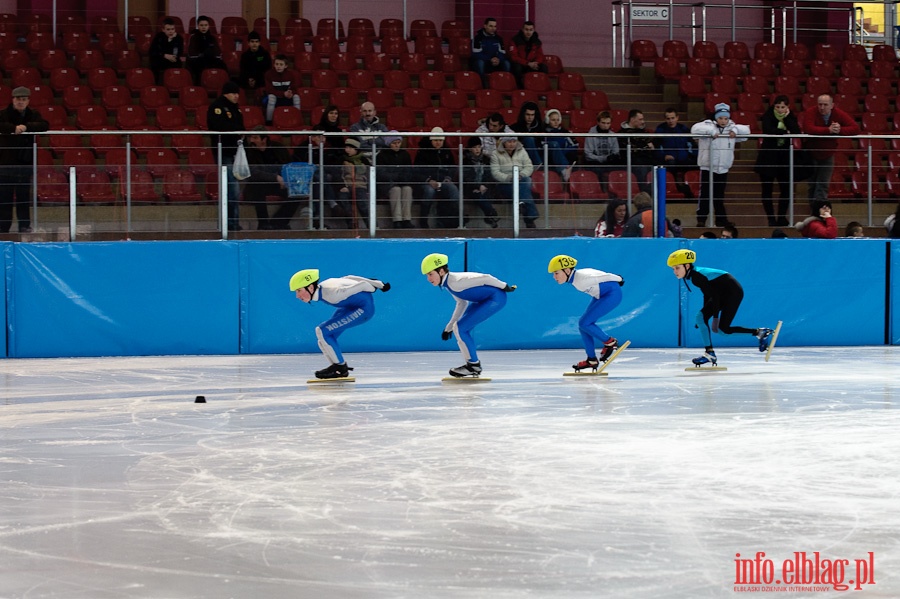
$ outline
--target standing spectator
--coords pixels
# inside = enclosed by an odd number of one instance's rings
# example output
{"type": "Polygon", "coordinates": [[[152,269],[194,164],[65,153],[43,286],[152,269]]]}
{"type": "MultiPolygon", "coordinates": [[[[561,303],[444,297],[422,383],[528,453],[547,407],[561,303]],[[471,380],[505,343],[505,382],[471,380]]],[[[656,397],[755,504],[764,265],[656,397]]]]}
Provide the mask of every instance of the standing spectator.
{"type": "MultiPolygon", "coordinates": [[[[349,127],[349,133],[358,133],[387,132],[387,128],[378,118],[374,104],[367,101],[360,105],[360,119],[349,127]]],[[[382,136],[360,135],[354,136],[359,140],[361,145],[371,149],[373,142],[379,149],[386,147],[385,138],[382,136]]]]}
{"type": "MultiPolygon", "coordinates": [[[[558,173],[564,180],[568,181],[577,157],[578,145],[571,137],[549,137],[545,137],[548,148],[548,159],[550,168],[558,173]]],[[[546,133],[565,134],[571,133],[562,126],[562,115],[558,109],[550,109],[545,114],[546,133]]]]}
{"type": "Polygon", "coordinates": [[[800,231],[804,237],[823,239],[836,239],[838,230],[836,220],[832,215],[832,204],[827,200],[815,200],[811,202],[811,215],[804,220],[796,223],[795,228],[800,231]]]}
{"type": "Polygon", "coordinates": [[[698,137],[699,154],[698,163],[701,170],[701,184],[697,212],[697,227],[705,227],[709,212],[709,191],[712,187],[716,226],[722,227],[728,224],[724,201],[729,170],[733,164],[736,144],[746,140],[745,136],[750,134],[750,128],[745,125],[738,125],[730,119],[730,106],[724,102],[715,106],[714,118],[703,121],[694,125],[691,130],[692,134],[698,137]]]}
{"type": "Polygon", "coordinates": [[[356,222],[356,214],[365,219],[369,217],[368,171],[370,164],[366,156],[360,153],[360,142],[354,138],[346,138],[345,143],[342,171],[344,185],[339,189],[338,202],[346,213],[351,215],[347,221],[348,227],[352,229],[356,222]]]}
{"type": "Polygon", "coordinates": [[[828,198],[828,190],[834,166],[834,151],[837,147],[837,136],[854,136],[860,133],[859,126],[850,114],[834,106],[833,97],[829,94],[823,94],[818,97],[816,106],[811,107],[804,112],[800,124],[803,132],[810,135],[833,136],[829,138],[812,138],[804,140],[804,146],[809,152],[813,161],[812,175],[808,182],[808,200],[824,200],[828,198]]]}
{"type": "Polygon", "coordinates": [[[472,70],[481,76],[484,89],[489,87],[489,74],[496,71],[510,71],[510,63],[507,57],[502,38],[497,33],[497,22],[495,18],[489,17],[484,20],[483,28],[476,33],[473,42],[473,47],[470,61],[472,70]]]}
{"type": "Polygon", "coordinates": [[[595,229],[595,237],[621,237],[624,231],[625,225],[629,218],[627,204],[626,200],[612,199],[607,203],[604,215],[599,219],[595,229]]]}
{"type": "MultiPolygon", "coordinates": [[[[517,122],[511,126],[513,131],[519,133],[544,133],[544,127],[538,104],[529,100],[521,106],[517,122]]],[[[519,140],[526,151],[533,166],[543,165],[542,146],[545,139],[541,136],[520,136],[519,140]]]]}
{"type": "Polygon", "coordinates": [[[290,161],[289,152],[279,143],[270,140],[266,128],[260,124],[249,137],[246,152],[251,174],[250,178],[246,180],[244,190],[244,199],[253,205],[256,211],[258,222],[258,230],[290,230],[289,223],[296,213],[300,200],[288,197],[286,184],[281,175],[282,166],[290,161]],[[267,196],[276,196],[282,199],[274,215],[269,218],[267,196]]]}
{"type": "Polygon", "coordinates": [[[197,19],[197,26],[191,35],[188,47],[187,67],[193,75],[195,84],[200,85],[202,71],[209,68],[227,69],[221,58],[222,52],[215,35],[210,32],[210,24],[209,17],[201,15],[197,19]]]}
{"type": "Polygon", "coordinates": [[[896,224],[900,218],[900,205],[899,203],[894,214],[888,216],[884,221],[884,225],[890,238],[900,238],[900,225],[896,224]]]}
{"type": "Polygon", "coordinates": [[[170,68],[180,68],[185,59],[184,44],[183,38],[177,34],[174,20],[170,18],[164,18],[162,30],[155,35],[151,42],[148,52],[151,70],[154,72],[157,84],[162,84],[164,71],[170,68]]]}
{"type": "Polygon", "coordinates": [[[479,206],[483,213],[485,222],[493,228],[497,228],[499,221],[498,214],[491,201],[494,195],[493,191],[494,183],[490,170],[491,159],[483,153],[482,138],[475,136],[470,138],[467,144],[467,150],[464,156],[463,185],[463,194],[465,198],[469,198],[479,206]]]}
{"type": "Polygon", "coordinates": [[[37,111],[29,107],[31,91],[25,87],[18,87],[13,90],[11,103],[4,111],[0,112],[0,188],[0,233],[9,233],[12,222],[14,205],[20,233],[32,233],[30,213],[34,155],[33,148],[34,137],[31,133],[44,132],[49,129],[49,124],[37,111]]]}
{"type": "Polygon", "coordinates": [[[240,231],[239,218],[239,205],[240,187],[233,173],[234,160],[238,144],[242,137],[238,134],[227,134],[227,132],[240,131],[244,130],[243,116],[238,104],[240,92],[240,87],[230,80],[223,85],[221,96],[212,102],[207,109],[207,123],[213,151],[217,151],[220,144],[222,161],[221,166],[227,167],[228,228],[231,231],[240,231]],[[211,132],[222,132],[217,135],[211,132]]]}
{"type": "Polygon", "coordinates": [[[778,95],[774,102],[762,116],[762,132],[767,135],[775,135],[783,137],[768,137],[762,139],[754,170],[760,178],[762,203],[770,226],[788,226],[787,214],[791,198],[790,177],[790,163],[791,139],[783,136],[791,134],[800,134],[800,126],[796,117],[789,109],[790,99],[784,95],[778,95]],[[773,187],[776,180],[778,181],[780,195],[776,214],[773,198],[773,187]]]}
{"type": "Polygon", "coordinates": [[[275,108],[279,106],[292,106],[298,110],[301,109],[299,92],[302,80],[300,75],[296,70],[288,68],[286,55],[278,54],[273,61],[273,67],[265,74],[264,99],[263,103],[265,107],[267,124],[271,124],[274,116],[275,108]]]}
{"type": "MultiPolygon", "coordinates": [[[[320,163],[319,148],[323,148],[321,159],[323,169],[316,168],[313,177],[312,197],[319,199],[320,193],[325,205],[329,207],[332,217],[346,218],[348,214],[336,203],[336,188],[343,184],[342,177],[342,169],[344,152],[343,135],[311,135],[309,141],[312,145],[312,152],[308,146],[298,146],[295,151],[295,157],[298,161],[313,164],[318,167],[320,163]],[[324,184],[320,185],[323,176],[324,184]]],[[[339,109],[333,105],[328,105],[324,110],[318,123],[313,126],[313,130],[336,134],[343,134],[340,124],[339,109]]],[[[319,214],[319,201],[313,201],[313,217],[317,218],[319,214]]],[[[305,208],[300,214],[304,217],[305,208]]],[[[308,211],[305,216],[309,217],[308,211]]]]}
{"type": "Polygon", "coordinates": [[[505,137],[500,139],[502,148],[498,149],[491,158],[491,175],[498,184],[498,194],[503,197],[514,198],[513,187],[514,167],[519,166],[519,202],[523,210],[524,220],[527,228],[536,228],[535,222],[539,215],[531,191],[531,177],[534,167],[526,151],[516,137],[505,137]]]}
{"type": "Polygon", "coordinates": [[[658,125],[654,131],[658,134],[668,134],[668,137],[655,138],[657,157],[657,164],[666,167],[667,171],[672,173],[677,186],[682,193],[686,193],[687,197],[691,197],[689,188],[684,182],[684,173],[689,170],[697,170],[697,154],[688,128],[679,122],[679,115],[675,108],[671,107],[665,109],[665,122],[658,125]]]}
{"type": "Polygon", "coordinates": [[[243,89],[256,93],[265,87],[266,74],[272,69],[272,59],[268,50],[261,48],[261,35],[254,30],[248,33],[248,49],[243,52],[240,60],[238,82],[243,89]]]}
{"type": "Polygon", "coordinates": [[[445,147],[444,130],[440,127],[434,127],[429,136],[422,139],[415,158],[415,179],[423,182],[420,186],[420,228],[428,228],[428,219],[434,199],[438,199],[436,223],[438,227],[447,228],[458,227],[460,190],[453,180],[453,175],[457,170],[457,164],[451,151],[445,147]]]}
{"type": "Polygon", "coordinates": [[[596,135],[585,139],[584,157],[587,168],[597,173],[602,186],[605,192],[607,185],[608,173],[620,167],[621,160],[618,139],[611,133],[612,117],[608,111],[601,111],[597,117],[597,124],[587,132],[596,135]]]}
{"type": "Polygon", "coordinates": [[[388,145],[387,149],[379,152],[377,157],[376,174],[379,186],[379,196],[389,198],[393,224],[393,228],[414,228],[411,216],[411,209],[413,194],[412,184],[413,178],[412,160],[407,150],[403,149],[403,138],[393,129],[385,140],[388,145]]]}
{"type": "Polygon", "coordinates": [[[519,88],[525,88],[523,83],[525,73],[534,72],[548,72],[542,47],[542,43],[535,29],[534,22],[529,20],[524,22],[522,29],[513,38],[509,50],[512,72],[516,79],[519,88]]]}
{"type": "MultiPolygon", "coordinates": [[[[503,116],[499,113],[493,113],[476,129],[475,133],[513,133],[513,130],[506,124],[503,116]]],[[[489,136],[481,136],[482,149],[482,153],[489,158],[493,155],[497,147],[497,137],[489,136]]]]}
{"type": "MultiPolygon", "coordinates": [[[[619,148],[624,152],[623,161],[627,164],[627,154],[630,153],[631,159],[631,169],[637,180],[639,188],[645,192],[650,193],[652,186],[647,180],[647,176],[651,171],[654,164],[654,154],[655,146],[650,137],[629,135],[619,139],[619,148]]],[[[650,132],[645,128],[645,119],[643,113],[638,109],[632,109],[629,113],[627,120],[621,123],[619,133],[632,134],[645,134],[650,132]]]]}

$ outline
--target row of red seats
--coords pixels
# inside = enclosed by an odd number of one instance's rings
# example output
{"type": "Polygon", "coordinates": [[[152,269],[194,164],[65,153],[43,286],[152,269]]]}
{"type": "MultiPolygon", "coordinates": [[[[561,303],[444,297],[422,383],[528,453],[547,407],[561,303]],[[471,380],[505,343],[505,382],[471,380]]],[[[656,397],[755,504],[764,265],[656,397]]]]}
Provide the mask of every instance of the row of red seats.
{"type": "Polygon", "coordinates": [[[794,60],[787,60],[777,63],[764,59],[752,59],[749,63],[738,59],[723,59],[716,64],[705,58],[689,58],[684,69],[678,58],[658,58],[654,67],[657,77],[670,80],[677,80],[686,74],[711,79],[716,76],[728,76],[740,79],[750,76],[772,80],[779,76],[783,76],[804,79],[811,76],[826,78],[834,81],[840,78],[848,78],[865,79],[871,77],[892,78],[896,75],[897,63],[878,61],[867,63],[857,60],[847,60],[839,62],[817,60],[810,63],[794,60]]]}
{"type": "MultiPolygon", "coordinates": [[[[869,54],[865,46],[857,44],[848,44],[841,46],[823,43],[816,44],[812,53],[803,43],[788,43],[783,47],[779,44],[768,42],[759,42],[755,44],[752,56],[746,43],[738,41],[725,42],[721,56],[716,42],[706,41],[696,41],[691,49],[685,42],[678,40],[666,40],[660,55],[653,40],[641,39],[632,41],[630,58],[638,65],[646,63],[653,64],[661,58],[673,58],[685,63],[691,58],[703,58],[717,62],[721,59],[735,59],[746,62],[756,58],[776,62],[784,60],[795,60],[807,62],[815,60],[835,62],[843,60],[854,60],[866,63],[870,61],[869,54]]],[[[878,44],[871,47],[871,61],[898,63],[897,48],[886,44],[878,44]]]]}

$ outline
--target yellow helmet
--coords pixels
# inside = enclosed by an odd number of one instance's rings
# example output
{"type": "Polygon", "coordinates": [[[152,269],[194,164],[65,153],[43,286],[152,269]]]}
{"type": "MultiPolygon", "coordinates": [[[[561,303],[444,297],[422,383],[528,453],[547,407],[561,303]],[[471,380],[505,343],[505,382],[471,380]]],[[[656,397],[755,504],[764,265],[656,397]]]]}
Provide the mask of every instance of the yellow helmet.
{"type": "Polygon", "coordinates": [[[289,285],[290,287],[290,291],[295,291],[298,289],[306,287],[311,284],[317,282],[319,279],[319,269],[306,269],[297,272],[291,277],[289,285]]]}
{"type": "Polygon", "coordinates": [[[696,260],[696,254],[693,250],[681,249],[670,254],[667,260],[667,266],[672,267],[678,265],[693,264],[696,260]]]}
{"type": "Polygon", "coordinates": [[[449,262],[448,256],[444,254],[432,253],[424,258],[421,264],[421,270],[423,275],[426,274],[443,266],[447,266],[449,262]]]}
{"type": "Polygon", "coordinates": [[[552,273],[556,271],[568,268],[574,268],[577,264],[577,260],[570,256],[566,255],[557,255],[550,260],[548,267],[548,272],[552,273]]]}

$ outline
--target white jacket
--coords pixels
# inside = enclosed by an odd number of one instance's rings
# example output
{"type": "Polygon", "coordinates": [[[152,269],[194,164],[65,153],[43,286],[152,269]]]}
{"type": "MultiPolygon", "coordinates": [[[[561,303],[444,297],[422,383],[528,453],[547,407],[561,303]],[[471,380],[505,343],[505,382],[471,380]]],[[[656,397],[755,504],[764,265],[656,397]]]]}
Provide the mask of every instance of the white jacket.
{"type": "Polygon", "coordinates": [[[521,143],[517,143],[516,149],[512,155],[507,152],[505,148],[499,147],[491,157],[491,172],[495,181],[499,183],[511,183],[513,178],[513,167],[518,165],[520,177],[529,177],[532,175],[534,168],[526,150],[523,147],[521,143]]]}
{"type": "Polygon", "coordinates": [[[699,152],[698,157],[698,165],[701,170],[707,170],[717,174],[727,173],[733,164],[734,158],[734,152],[736,144],[748,140],[745,136],[750,134],[750,128],[745,125],[739,125],[730,120],[725,127],[721,127],[713,120],[707,120],[694,124],[690,132],[697,136],[699,152]],[[736,134],[735,138],[730,137],[731,132],[736,134]]]}

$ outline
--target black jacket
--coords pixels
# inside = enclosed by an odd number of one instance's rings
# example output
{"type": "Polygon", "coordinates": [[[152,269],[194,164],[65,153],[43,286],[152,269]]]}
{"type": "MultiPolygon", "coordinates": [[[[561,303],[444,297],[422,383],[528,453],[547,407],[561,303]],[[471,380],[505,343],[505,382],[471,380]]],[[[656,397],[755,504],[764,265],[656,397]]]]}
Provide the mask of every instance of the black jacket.
{"type": "Polygon", "coordinates": [[[443,181],[446,177],[453,181],[457,166],[452,152],[446,146],[438,150],[433,148],[429,136],[421,140],[415,159],[415,173],[413,180],[419,184],[425,184],[428,180],[443,181]]]}
{"type": "MultiPolygon", "coordinates": [[[[244,130],[243,115],[237,104],[231,103],[225,96],[221,96],[209,105],[207,112],[207,124],[209,132],[218,131],[223,132],[244,130]]],[[[222,154],[224,159],[229,159],[234,157],[237,147],[237,142],[241,139],[241,135],[220,135],[210,134],[212,148],[215,150],[220,140],[222,144],[222,154]]]]}
{"type": "Polygon", "coordinates": [[[17,111],[11,103],[7,108],[0,113],[0,135],[4,136],[0,141],[0,165],[32,165],[34,158],[33,148],[34,136],[26,134],[15,135],[15,130],[18,125],[25,124],[27,132],[46,132],[49,128],[48,122],[41,117],[38,111],[29,107],[23,112],[17,111]]]}

